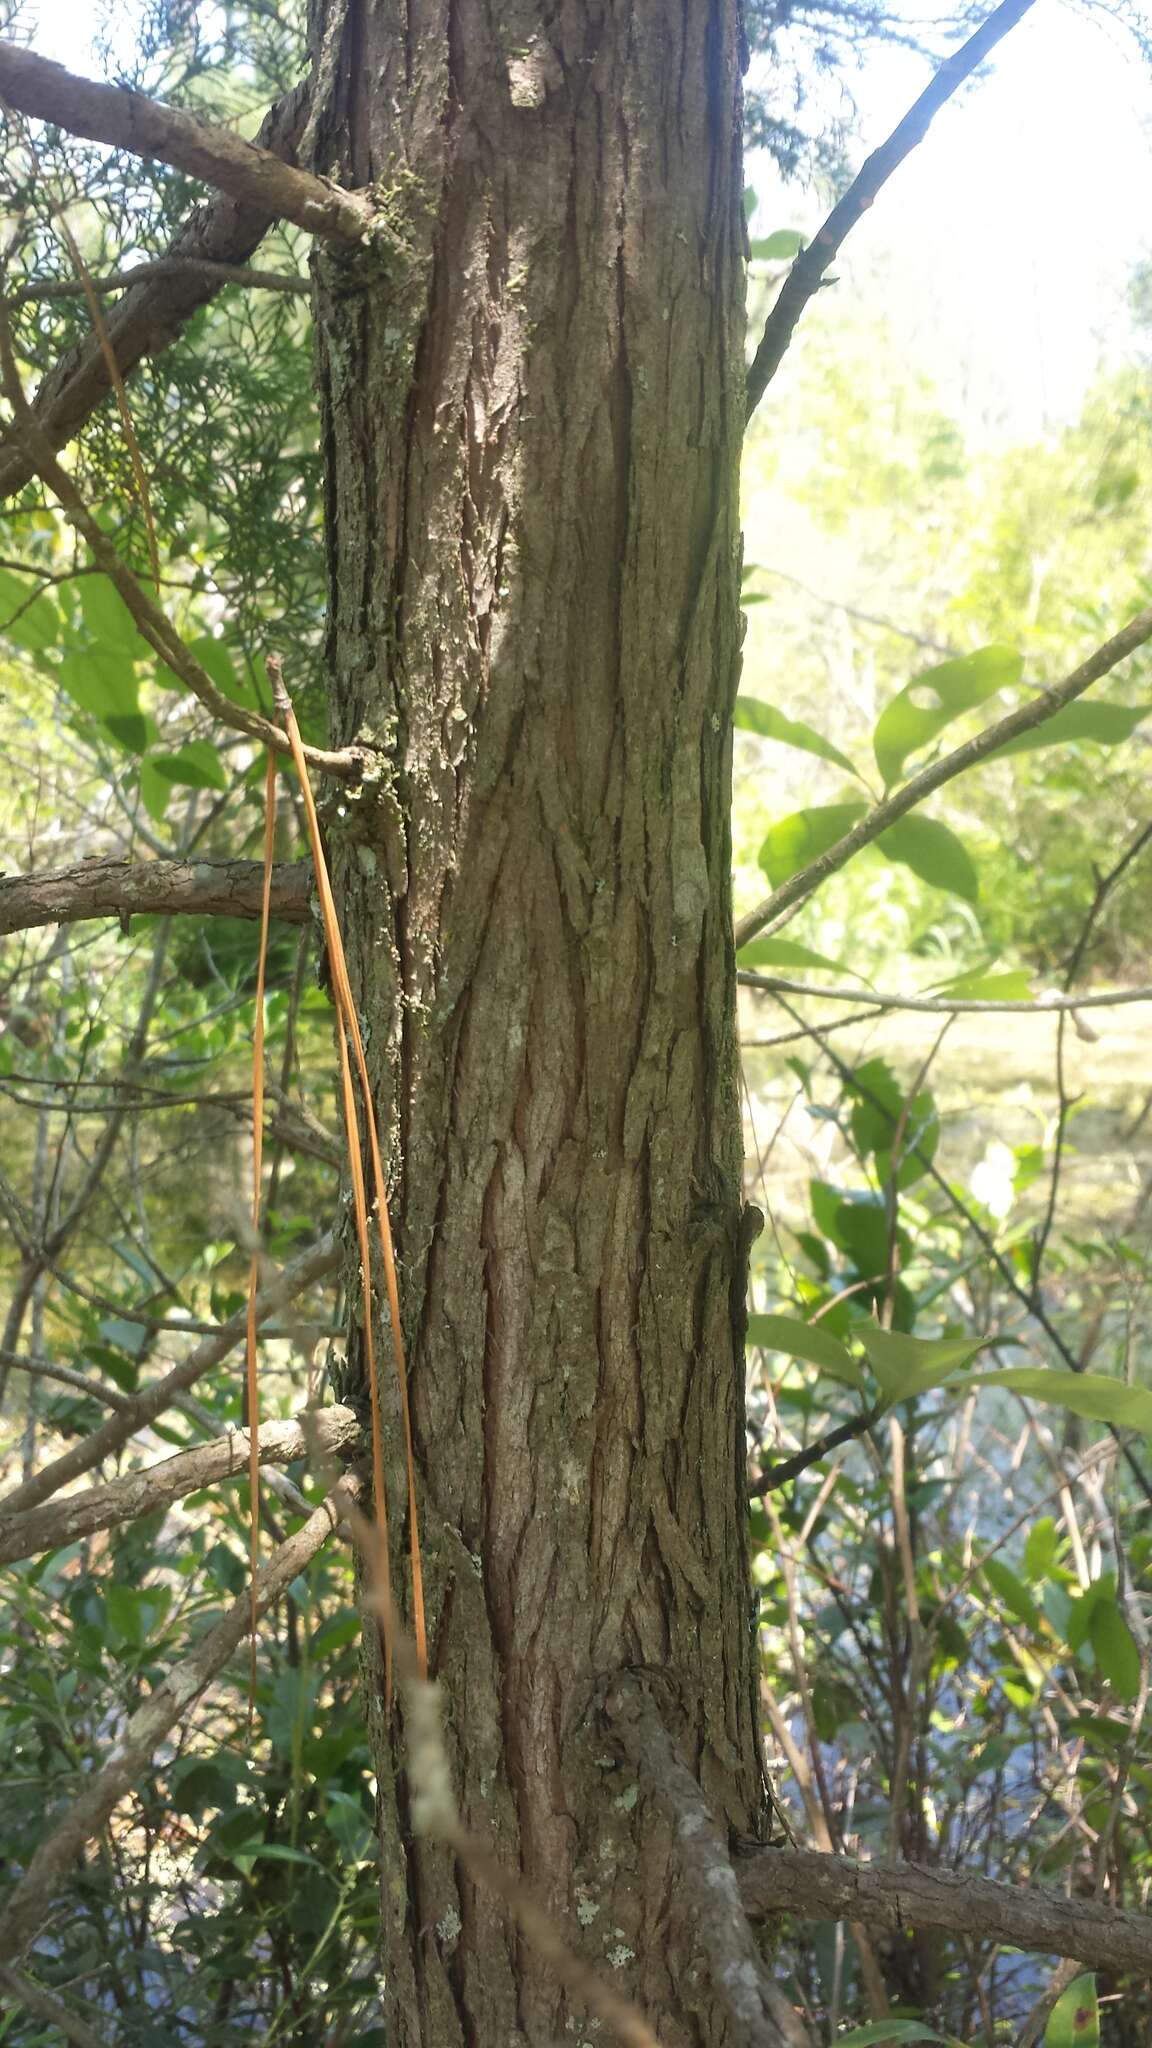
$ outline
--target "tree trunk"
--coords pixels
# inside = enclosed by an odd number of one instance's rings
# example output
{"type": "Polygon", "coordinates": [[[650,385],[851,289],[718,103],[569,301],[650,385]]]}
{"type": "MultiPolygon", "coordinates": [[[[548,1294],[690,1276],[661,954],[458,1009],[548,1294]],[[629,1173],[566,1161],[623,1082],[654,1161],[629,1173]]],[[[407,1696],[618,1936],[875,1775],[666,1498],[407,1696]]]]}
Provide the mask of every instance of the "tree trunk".
{"type": "MultiPolygon", "coordinates": [[[[372,254],[317,256],[319,359],[327,466],[332,740],[381,743],[390,769],[328,819],[334,874],[390,1157],[412,1382],[433,1672],[443,1681],[460,1808],[675,2048],[728,2039],[674,1877],[668,1836],[610,1750],[597,1711],[606,1683],[625,1666],[649,1670],[679,1742],[722,1822],[759,1837],[765,1818],[743,1500],[742,1224],[729,879],[730,718],[739,651],[737,473],[743,418],[743,253],[737,0],[512,0],[499,11],[472,0],[324,0],[315,40],[327,93],[312,161],[350,185],[374,184],[388,227],[372,254]]],[[[412,1844],[406,1822],[401,1715],[385,1713],[378,1673],[372,1715],[380,1787],[387,1992],[397,2048],[538,2048],[590,2032],[505,1916],[440,1850],[412,1844]]],[[[392,1417],[393,1521],[404,1496],[392,1417]]]]}

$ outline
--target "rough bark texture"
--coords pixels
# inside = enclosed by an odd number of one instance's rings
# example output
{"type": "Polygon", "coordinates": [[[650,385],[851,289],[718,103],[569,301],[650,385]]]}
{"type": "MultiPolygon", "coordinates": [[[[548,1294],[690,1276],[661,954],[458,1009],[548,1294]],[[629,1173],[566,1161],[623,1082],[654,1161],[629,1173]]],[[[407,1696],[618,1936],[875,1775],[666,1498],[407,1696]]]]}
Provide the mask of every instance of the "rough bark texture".
{"type": "MultiPolygon", "coordinates": [[[[328,817],[336,886],[391,1150],[413,1388],[434,1670],[446,1688],[461,1807],[617,1982],[644,2003],[667,2048],[712,2048],[729,2038],[670,1862],[668,1834],[599,1728],[598,1700],[622,1668],[645,1667],[720,1821],[759,1839],[765,1822],[743,1513],[743,1252],[729,889],[729,722],[738,662],[737,461],[744,405],[737,0],[514,0],[498,11],[475,0],[351,0],[345,17],[325,0],[316,168],[373,193],[391,232],[388,254],[318,254],[318,331],[329,497],[333,741],[379,742],[387,770],[328,817]]],[[[525,2048],[591,2036],[492,1902],[443,1856],[407,1841],[401,1731],[376,1702],[384,1848],[385,1968],[397,2048],[525,2048]]]]}

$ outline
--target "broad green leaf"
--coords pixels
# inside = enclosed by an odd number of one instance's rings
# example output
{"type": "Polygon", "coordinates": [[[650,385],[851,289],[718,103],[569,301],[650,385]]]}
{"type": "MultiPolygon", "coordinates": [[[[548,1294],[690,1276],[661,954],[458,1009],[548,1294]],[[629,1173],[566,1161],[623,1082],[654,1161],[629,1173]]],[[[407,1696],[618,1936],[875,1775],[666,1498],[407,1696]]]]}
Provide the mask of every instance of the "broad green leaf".
{"type": "Polygon", "coordinates": [[[1099,2048],[1100,2038],[1099,2013],[1094,1973],[1086,1973],[1076,1979],[1065,1989],[1049,2017],[1044,2037],[1045,2048],[1099,2048]]]}
{"type": "Polygon", "coordinates": [[[748,1317],[747,1338],[749,1343],[793,1357],[815,1365],[845,1384],[858,1388],[864,1383],[861,1368],[838,1339],[819,1325],[780,1315],[753,1314],[748,1317]]]}
{"type": "Polygon", "coordinates": [[[30,653],[40,653],[57,642],[59,631],[59,611],[55,598],[44,592],[34,596],[36,581],[0,569],[0,638],[30,653]]]}
{"type": "Polygon", "coordinates": [[[1030,975],[1024,970],[997,973],[979,973],[963,976],[938,986],[933,993],[941,997],[953,997],[972,1000],[1033,1001],[1033,989],[1030,975]]]}
{"type": "Polygon", "coordinates": [[[860,1328],[860,1337],[882,1390],[892,1400],[903,1400],[932,1388],[963,1368],[992,1339],[952,1338],[932,1340],[918,1339],[865,1324],[860,1328]]]}
{"type": "Polygon", "coordinates": [[[779,261],[792,259],[805,247],[805,237],[797,230],[777,230],[766,237],[753,240],[750,246],[753,260],[779,261]]]}
{"type": "Polygon", "coordinates": [[[1133,707],[1077,701],[1065,707],[1039,726],[1008,743],[989,758],[999,759],[1052,745],[1086,742],[1109,746],[1123,742],[1152,711],[1152,704],[1147,703],[1133,707]]]}
{"type": "Polygon", "coordinates": [[[908,756],[927,745],[944,727],[968,710],[974,709],[999,690],[1017,684],[1022,673],[1023,659],[1017,651],[1003,646],[991,646],[920,673],[891,700],[882,713],[872,734],[875,758],[886,787],[899,780],[908,756]]]}
{"type": "Polygon", "coordinates": [[[231,700],[253,708],[259,708],[259,697],[247,676],[239,673],[225,641],[210,635],[202,635],[189,642],[190,650],[220,690],[231,700]]]}
{"type": "Polygon", "coordinates": [[[144,651],[144,644],[140,639],[132,617],[112,582],[102,572],[79,577],[80,610],[86,630],[97,645],[131,662],[144,651]]]}
{"type": "Polygon", "coordinates": [[[175,784],[159,774],[153,761],[147,759],[142,762],[140,772],[140,795],[145,808],[154,823],[163,823],[175,784]]]}
{"type": "Polygon", "coordinates": [[[124,655],[95,646],[86,651],[67,654],[56,671],[61,687],[80,708],[103,720],[136,718],[140,716],[136,675],[131,661],[124,655]]]}
{"type": "Polygon", "coordinates": [[[151,765],[157,776],[170,783],[197,788],[211,788],[222,791],[228,788],[228,778],[217,750],[208,741],[196,740],[189,742],[175,753],[152,757],[151,765]]]}
{"type": "Polygon", "coordinates": [[[984,1577],[994,1593],[1012,1615],[1034,1629],[1038,1626],[1039,1616],[1036,1604],[1024,1582],[1000,1559],[992,1557],[986,1559],[982,1568],[984,1577]]]}
{"type": "Polygon", "coordinates": [[[1098,1604],[1115,1600],[1116,1581],[1114,1573],[1105,1573],[1094,1581],[1075,1599],[1070,1601],[1064,1639],[1073,1651],[1079,1651],[1090,1639],[1092,1619],[1098,1604]]]}
{"type": "Polygon", "coordinates": [[[813,1216],[823,1236],[849,1254],[859,1275],[868,1278],[879,1278],[888,1270],[891,1226],[883,1197],[872,1193],[849,1197],[827,1183],[811,1181],[810,1188],[813,1216]]]}
{"type": "Polygon", "coordinates": [[[863,802],[850,802],[826,806],[813,807],[786,816],[771,827],[760,849],[759,864],[772,885],[777,887],[839,841],[863,816],[867,807],[863,802]]]}
{"type": "Polygon", "coordinates": [[[912,812],[877,837],[876,846],[890,859],[907,866],[921,879],[933,886],[959,896],[974,904],[979,897],[979,880],[976,868],[966,848],[951,830],[936,820],[912,812]]]}
{"type": "Polygon", "coordinates": [[[1098,1668],[1117,1694],[1126,1701],[1135,1700],[1140,1688],[1141,1667],[1139,1650],[1121,1610],[1115,1600],[1105,1598],[1097,1602],[1091,1616],[1089,1633],[1098,1668]]]}
{"type": "Polygon", "coordinates": [[[738,696],[734,712],[734,723],[738,728],[756,733],[761,737],[780,742],[830,761],[856,777],[857,773],[850,759],[812,727],[803,722],[793,720],[759,698],[738,696]]]}
{"type": "Polygon", "coordinates": [[[1056,1560],[1059,1544],[1059,1530],[1053,1517],[1046,1516],[1039,1519],[1030,1532],[1026,1541],[1024,1557],[1025,1569],[1029,1578],[1035,1582],[1046,1579],[1056,1560]]]}
{"type": "Polygon", "coordinates": [[[774,938],[759,938],[751,941],[738,952],[737,961],[738,968],[754,970],[764,967],[793,967],[807,969],[824,969],[849,974],[860,979],[859,971],[843,961],[822,955],[796,941],[774,938]]]}
{"type": "Polygon", "coordinates": [[[115,741],[127,751],[138,757],[143,755],[158,737],[155,723],[145,714],[137,712],[129,715],[115,714],[104,718],[102,722],[115,741]]]}
{"type": "Polygon", "coordinates": [[[1086,1419],[1106,1422],[1152,1435],[1152,1390],[1130,1386],[1104,1376],[1041,1368],[1020,1367],[981,1374],[967,1383],[975,1390],[993,1386],[1006,1387],[1019,1394],[1064,1407],[1086,1419]]]}

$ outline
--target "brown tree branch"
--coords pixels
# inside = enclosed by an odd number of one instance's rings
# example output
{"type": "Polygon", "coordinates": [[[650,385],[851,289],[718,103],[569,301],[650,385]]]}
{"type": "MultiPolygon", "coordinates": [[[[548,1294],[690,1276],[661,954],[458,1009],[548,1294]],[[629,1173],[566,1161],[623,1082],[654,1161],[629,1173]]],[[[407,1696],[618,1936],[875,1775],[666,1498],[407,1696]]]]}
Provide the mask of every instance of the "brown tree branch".
{"type": "MultiPolygon", "coordinates": [[[[152,1513],[191,1493],[247,1471],[249,1464],[249,1431],[234,1428],[223,1435],[159,1463],[133,1471],[112,1482],[23,1513],[0,1515],[0,1565],[52,1551],[97,1532],[152,1513]]],[[[258,1429],[259,1463],[285,1465],[308,1456],[313,1436],[328,1457],[350,1457],[361,1445],[361,1428],[356,1415],[347,1408],[336,1406],[318,1411],[309,1420],[308,1434],[299,1419],[265,1422],[258,1429]]]]}
{"type": "MultiPolygon", "coordinates": [[[[187,647],[159,605],[146,592],[91,513],[74,480],[58,460],[23,393],[14,354],[6,304],[0,301],[0,385],[14,415],[8,435],[25,446],[35,471],[53,491],[69,523],[87,544],[96,564],[112,582],[142,638],[180,683],[224,726],[244,733],[275,753],[289,753],[288,740],[277,724],[229,699],[187,647]]],[[[305,758],[319,770],[353,782],[362,778],[365,765],[364,751],[354,748],[335,751],[304,747],[305,758]]]]}
{"type": "Polygon", "coordinates": [[[64,129],[69,133],[174,167],[275,218],[287,219],[308,232],[352,247],[362,242],[373,220],[373,210],[366,196],[347,192],[308,172],[286,164],[280,157],[224,127],[208,124],[131,89],[86,79],[28,49],[9,42],[0,42],[0,98],[19,112],[64,129]]]}
{"type": "Polygon", "coordinates": [[[1004,0],[964,45],[949,56],[885,142],[866,161],[856,179],[790,269],[766,323],[747,378],[747,410],[751,415],[782,362],[802,313],[851,230],[874,201],[883,185],[923,138],[937,113],[1027,11],[1033,0],[1004,0]]]}
{"type": "Polygon", "coordinates": [[[1025,703],[971,739],[928,766],[880,801],[840,840],[792,876],[736,924],[735,941],[738,950],[780,916],[814,892],[831,874],[937,789],[1021,735],[1038,728],[1152,638],[1152,606],[1141,611],[1066,678],[1043,695],[1025,703]]]}
{"type": "MultiPolygon", "coordinates": [[[[143,359],[165,349],[193,316],[221,287],[201,266],[243,265],[275,223],[267,209],[220,194],[195,211],[170,245],[167,256],[181,261],[181,273],[170,279],[148,279],[133,288],[105,317],[108,340],[122,378],[126,379],[143,359]]],[[[97,336],[90,334],[75,345],[45,379],[34,399],[34,415],[52,447],[58,450],[74,437],[111,388],[106,356],[97,336]]],[[[257,144],[290,162],[305,122],[309,91],[303,84],[274,105],[257,133],[257,144]]],[[[36,472],[23,449],[12,446],[0,450],[0,500],[17,493],[36,472]]]]}
{"type": "Polygon", "coordinates": [[[276,272],[201,258],[170,256],[136,264],[129,269],[83,280],[48,279],[21,287],[9,295],[8,304],[14,310],[26,304],[83,296],[92,291],[100,295],[129,291],[147,281],[186,279],[190,272],[218,287],[233,284],[248,289],[261,289],[305,297],[311,293],[311,281],[304,275],[276,272]]]}
{"type": "Polygon", "coordinates": [[[727,1847],[698,1782],[676,1752],[650,1695],[631,1678],[614,1685],[605,1704],[609,1725],[636,1774],[641,1793],[660,1810],[671,1827],[676,1863],[691,1905],[698,1940],[706,1958],[713,1986],[728,2014],[734,2037],[749,2048],[792,2048],[797,2034],[783,2032],[777,2002],[745,1910],[727,1847]]]}
{"type": "MultiPolygon", "coordinates": [[[[64,1485],[96,1467],[172,1404],[177,1395],[186,1391],[227,1356],[245,1337],[247,1310],[244,1306],[210,1335],[198,1342],[180,1363],[129,1401],[100,1427],[13,1490],[0,1503],[6,1514],[22,1513],[49,1499],[64,1485]]],[[[335,1235],[327,1235],[303,1253],[260,1290],[256,1307],[260,1323],[327,1277],[340,1263],[342,1253],[335,1235]]]]}
{"type": "Polygon", "coordinates": [[[107,2048],[107,2043],[52,1993],[20,1971],[12,1968],[0,1968],[0,1984],[19,2005],[57,2028],[63,2036],[78,2048],[107,2048]]]}
{"type": "Polygon", "coordinates": [[[786,1911],[809,1920],[852,1919],[870,1927],[902,1932],[917,1927],[933,1927],[1026,1950],[1074,1958],[1086,1966],[1136,1972],[1146,1976],[1152,1971],[1152,1918],[1088,1899],[1070,1898],[1047,1888],[997,1882],[964,1873],[910,1865],[857,1864],[848,1859],[813,1851],[764,1849],[737,1858],[736,1869],[745,1910],[754,1922],[786,1911]]]}
{"type": "MultiPolygon", "coordinates": [[[[24,1875],[11,1892],[0,1920],[0,1965],[17,1960],[35,1936],[53,1898],[85,1844],[101,1831],[119,1802],[148,1771],[154,1751],[222,1669],[248,1632],[253,1616],[253,1602],[246,1588],[226,1613],[132,1715],[122,1737],[73,1805],[56,1821],[36,1851],[24,1875]]],[[[341,1521],[360,1489],[359,1479],[348,1474],[294,1535],[288,1538],[258,1572],[254,1588],[256,1616],[265,1613],[306,1566],[341,1521]]]]}
{"type": "MultiPolygon", "coordinates": [[[[255,919],[260,915],[262,864],[257,861],[169,860],[138,861],[112,859],[86,861],[65,869],[29,875],[0,877],[0,935],[105,916],[193,914],[255,919]]],[[[312,870],[309,862],[278,862],[272,873],[272,915],[291,924],[307,922],[312,886],[312,870]]]]}

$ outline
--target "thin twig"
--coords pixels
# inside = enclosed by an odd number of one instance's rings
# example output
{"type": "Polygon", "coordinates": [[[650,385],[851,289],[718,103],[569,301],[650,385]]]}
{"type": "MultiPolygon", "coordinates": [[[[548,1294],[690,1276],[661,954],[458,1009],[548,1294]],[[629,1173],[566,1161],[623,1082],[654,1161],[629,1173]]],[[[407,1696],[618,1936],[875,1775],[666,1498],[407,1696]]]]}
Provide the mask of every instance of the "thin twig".
{"type": "Polygon", "coordinates": [[[852,228],[873,203],[883,185],[925,135],[935,115],[1027,11],[1033,0],[1004,0],[969,39],[947,59],[884,143],[868,158],[857,177],[789,271],[766,324],[747,377],[747,414],[753,413],[783,359],[801,315],[852,228]]]}
{"type": "MultiPolygon", "coordinates": [[[[87,287],[102,295],[129,290],[145,282],[194,277],[217,284],[306,296],[311,292],[311,282],[306,276],[271,271],[195,257],[168,256],[135,265],[126,270],[89,278],[87,287]]],[[[19,288],[8,296],[9,307],[18,309],[26,304],[62,299],[85,294],[85,285],[71,280],[45,279],[19,288]]]]}
{"type": "MultiPolygon", "coordinates": [[[[136,1710],[117,1744],[74,1802],[50,1828],[0,1913],[0,1964],[14,1961],[34,1938],[53,1897],[85,1844],[101,1830],[119,1803],[147,1773],[157,1747],[229,1661],[251,1626],[251,1605],[247,1588],[217,1623],[136,1710]]],[[[263,1614],[308,1564],[353,1504],[361,1482],[349,1473],[295,1534],[286,1539],[259,1573],[256,1611],[263,1614]]]]}
{"type": "Polygon", "coordinates": [[[874,1010],[895,1010],[947,1016],[964,1014],[1005,1013],[1021,1015],[1065,1014],[1088,1008],[1108,1008],[1140,1003],[1152,1003],[1152,985],[1075,995],[1054,993],[1031,1000],[956,998],[890,994],[843,987],[825,987],[749,970],[738,971],[738,984],[766,992],[865,1005],[874,1010]]]}
{"type": "Polygon", "coordinates": [[[1151,606],[1136,614],[1120,631],[1097,649],[1062,682],[1021,706],[918,773],[871,808],[859,822],[835,844],[790,877],[735,926],[737,950],[791,908],[812,894],[826,879],[897,820],[921,804],[928,795],[1028,731],[1036,730],[1152,638],[1152,610],[1151,606]]]}

